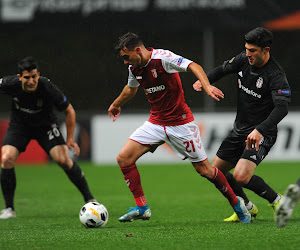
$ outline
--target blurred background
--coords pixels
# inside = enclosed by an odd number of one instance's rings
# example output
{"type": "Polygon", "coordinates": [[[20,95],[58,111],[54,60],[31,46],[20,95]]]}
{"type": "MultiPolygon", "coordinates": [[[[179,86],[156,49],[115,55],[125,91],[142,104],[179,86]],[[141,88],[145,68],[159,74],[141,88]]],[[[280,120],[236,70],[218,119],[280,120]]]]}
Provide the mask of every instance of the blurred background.
{"type": "MultiPolygon", "coordinates": [[[[300,2],[292,0],[132,0],[1,0],[0,37],[1,50],[0,71],[1,76],[17,73],[17,61],[29,55],[33,56],[39,62],[41,74],[48,77],[65,93],[77,112],[78,122],[76,137],[81,145],[82,153],[81,160],[92,160],[99,163],[106,162],[98,155],[105,154],[115,162],[115,155],[121,146],[113,144],[117,142],[123,143],[134,129],[144,121],[149,113],[149,105],[142,90],[123,108],[122,116],[131,115],[129,119],[138,120],[138,124],[125,125],[129,122],[121,120],[118,126],[111,123],[104,129],[101,125],[107,122],[107,108],[122,90],[127,81],[127,67],[114,52],[114,47],[120,36],[129,31],[140,34],[146,46],[167,49],[201,64],[206,72],[238,54],[244,49],[244,34],[259,25],[271,29],[275,38],[270,52],[279,62],[286,72],[292,90],[291,117],[287,124],[283,124],[283,139],[279,142],[282,146],[278,152],[294,150],[292,159],[298,159],[300,151],[300,133],[297,129],[300,108],[299,87],[300,78],[298,58],[300,51],[300,2]],[[106,154],[108,140],[112,141],[111,148],[106,154]],[[147,115],[139,120],[139,114],[147,115]]],[[[236,106],[236,90],[237,86],[236,75],[228,76],[216,84],[225,94],[225,99],[217,103],[210,99],[203,93],[198,93],[193,90],[192,85],[196,79],[193,74],[183,73],[181,77],[187,102],[202,126],[207,116],[213,115],[211,119],[216,121],[212,126],[223,122],[228,125],[220,135],[215,147],[211,147],[211,155],[215,154],[217,145],[233,123],[236,106]]],[[[1,95],[0,100],[0,139],[4,135],[9,117],[10,97],[1,95]]],[[[209,147],[214,137],[210,129],[202,130],[205,147],[209,147]]],[[[32,155],[25,159],[32,160],[32,155]]]]}

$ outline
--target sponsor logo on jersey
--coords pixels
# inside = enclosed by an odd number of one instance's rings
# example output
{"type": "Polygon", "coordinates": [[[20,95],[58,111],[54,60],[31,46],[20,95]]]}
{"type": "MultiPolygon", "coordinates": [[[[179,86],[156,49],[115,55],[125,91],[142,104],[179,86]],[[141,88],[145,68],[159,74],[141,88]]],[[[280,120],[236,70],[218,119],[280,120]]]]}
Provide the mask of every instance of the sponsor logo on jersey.
{"type": "Polygon", "coordinates": [[[184,58],[182,57],[180,57],[177,62],[177,65],[180,66],[184,58]]]}
{"type": "Polygon", "coordinates": [[[260,76],[256,82],[256,86],[257,88],[261,88],[263,84],[263,78],[261,77],[260,76]]]}
{"type": "Polygon", "coordinates": [[[290,90],[284,89],[279,89],[278,92],[279,94],[283,94],[290,95],[290,90]]]}
{"type": "Polygon", "coordinates": [[[165,90],[165,85],[161,85],[159,86],[153,87],[145,89],[148,94],[149,94],[165,90]]]}
{"type": "Polygon", "coordinates": [[[241,89],[248,94],[253,96],[254,97],[259,98],[260,100],[261,96],[261,95],[257,93],[252,90],[248,89],[247,87],[243,86],[240,79],[238,79],[239,88],[241,89]]]}
{"type": "Polygon", "coordinates": [[[151,72],[154,78],[157,78],[158,76],[156,69],[152,69],[151,72]]]}
{"type": "Polygon", "coordinates": [[[19,105],[19,101],[17,97],[15,97],[13,98],[14,104],[16,109],[29,114],[34,114],[42,112],[42,109],[34,110],[22,107],[19,105]]]}
{"type": "Polygon", "coordinates": [[[30,114],[36,114],[42,112],[42,109],[37,110],[33,110],[26,108],[21,107],[16,103],[15,102],[16,109],[18,109],[23,112],[30,114]]]}

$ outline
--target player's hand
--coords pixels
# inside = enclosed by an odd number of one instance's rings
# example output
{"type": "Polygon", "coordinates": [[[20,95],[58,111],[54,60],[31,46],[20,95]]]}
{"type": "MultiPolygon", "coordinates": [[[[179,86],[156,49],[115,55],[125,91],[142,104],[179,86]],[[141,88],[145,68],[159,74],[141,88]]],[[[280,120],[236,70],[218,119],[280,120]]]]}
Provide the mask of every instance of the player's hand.
{"type": "Polygon", "coordinates": [[[194,90],[197,91],[202,91],[202,85],[200,81],[198,79],[193,85],[194,90]]]}
{"type": "Polygon", "coordinates": [[[255,149],[257,152],[259,149],[259,144],[261,141],[263,137],[262,134],[255,129],[247,136],[246,144],[246,148],[247,150],[251,150],[255,149]]]}
{"type": "Polygon", "coordinates": [[[121,112],[121,107],[113,105],[114,104],[111,104],[108,110],[109,119],[111,117],[113,117],[113,122],[115,121],[120,114],[121,112]]]}
{"type": "Polygon", "coordinates": [[[211,85],[209,85],[208,88],[208,90],[206,90],[207,94],[213,98],[214,99],[218,101],[220,101],[219,97],[220,98],[222,98],[223,100],[224,96],[224,95],[222,91],[216,87],[211,85]]]}
{"type": "Polygon", "coordinates": [[[66,143],[67,146],[69,150],[70,150],[74,149],[75,151],[74,156],[79,156],[80,152],[80,149],[77,143],[72,139],[68,139],[66,143]]]}

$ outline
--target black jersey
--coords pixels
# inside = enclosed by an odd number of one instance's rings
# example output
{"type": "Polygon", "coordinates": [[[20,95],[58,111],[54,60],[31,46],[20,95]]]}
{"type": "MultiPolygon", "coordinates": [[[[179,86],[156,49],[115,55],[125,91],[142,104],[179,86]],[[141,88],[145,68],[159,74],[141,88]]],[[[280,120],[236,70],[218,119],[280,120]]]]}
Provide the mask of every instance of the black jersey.
{"type": "Polygon", "coordinates": [[[7,76],[3,77],[0,81],[0,92],[12,96],[12,110],[10,120],[10,125],[27,126],[33,127],[48,126],[57,122],[57,118],[54,112],[54,107],[61,111],[65,110],[68,107],[69,103],[65,96],[63,94],[48,78],[40,76],[38,83],[36,91],[29,93],[22,90],[22,85],[17,75],[7,76]]]}
{"type": "MultiPolygon", "coordinates": [[[[266,120],[275,107],[276,101],[290,103],[290,87],[284,71],[275,59],[271,56],[268,62],[263,66],[258,68],[250,65],[244,51],[238,55],[230,60],[224,62],[222,66],[217,70],[211,72],[208,75],[209,80],[213,83],[225,75],[233,73],[237,73],[238,80],[237,89],[237,113],[234,125],[234,129],[237,134],[248,134],[266,120]]],[[[277,133],[277,123],[273,123],[264,131],[266,135],[273,135],[277,133]]]]}

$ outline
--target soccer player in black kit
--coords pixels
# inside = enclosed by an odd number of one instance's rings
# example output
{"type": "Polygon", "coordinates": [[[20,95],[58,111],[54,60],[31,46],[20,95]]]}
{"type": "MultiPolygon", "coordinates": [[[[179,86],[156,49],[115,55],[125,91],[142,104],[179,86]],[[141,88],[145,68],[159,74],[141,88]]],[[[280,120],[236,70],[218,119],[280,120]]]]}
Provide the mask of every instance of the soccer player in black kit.
{"type": "Polygon", "coordinates": [[[7,131],[3,140],[1,164],[1,183],[2,191],[6,206],[0,213],[0,219],[5,219],[17,217],[14,208],[14,195],[16,186],[15,163],[20,153],[25,151],[26,147],[31,139],[36,139],[42,147],[64,171],[81,193],[86,202],[95,200],[90,191],[86,180],[82,171],[75,161],[73,163],[68,154],[68,149],[74,149],[77,156],[80,152],[80,148],[73,139],[73,134],[75,126],[76,113],[72,106],[60,90],[47,78],[40,75],[36,61],[32,57],[28,57],[18,62],[18,75],[6,76],[0,79],[0,93],[6,94],[12,97],[12,108],[9,126],[7,131]],[[63,138],[57,125],[57,118],[54,112],[54,107],[59,111],[64,111],[66,115],[67,137],[66,142],[63,138]]]}
{"type": "MultiPolygon", "coordinates": [[[[213,83],[225,76],[233,73],[237,74],[237,113],[233,128],[229,133],[222,143],[213,161],[212,165],[222,171],[226,176],[230,185],[236,194],[244,199],[247,208],[253,217],[257,216],[258,211],[257,207],[248,199],[241,186],[251,190],[268,201],[272,207],[274,212],[280,201],[281,195],[277,193],[259,176],[253,175],[256,168],[267,155],[277,138],[277,124],[288,114],[288,105],[291,99],[291,92],[285,72],[275,59],[270,54],[270,49],[273,38],[272,34],[269,30],[259,27],[252,30],[245,35],[245,51],[225,62],[220,66],[212,70],[208,75],[209,82],[213,83]],[[229,171],[234,168],[233,176],[229,171]]],[[[232,216],[223,221],[239,221],[237,215],[233,214],[232,216]]],[[[194,85],[195,90],[200,91],[202,87],[198,80],[194,85]]]]}

